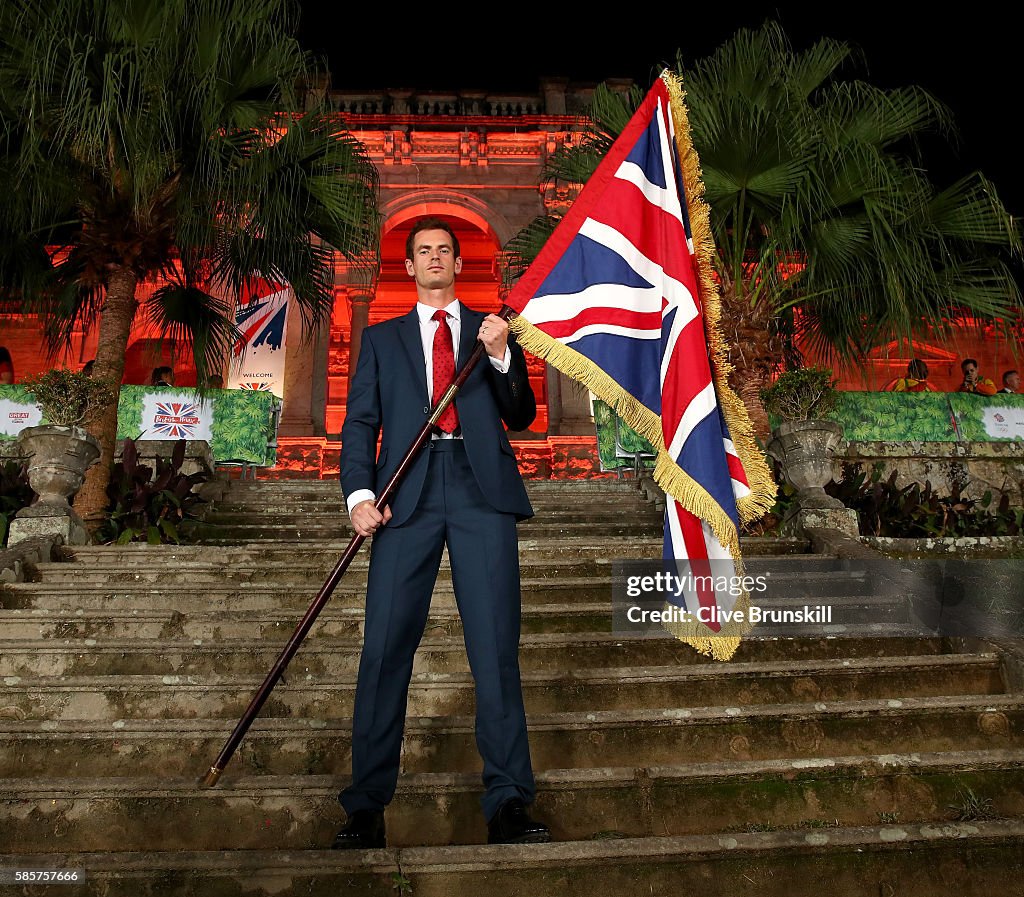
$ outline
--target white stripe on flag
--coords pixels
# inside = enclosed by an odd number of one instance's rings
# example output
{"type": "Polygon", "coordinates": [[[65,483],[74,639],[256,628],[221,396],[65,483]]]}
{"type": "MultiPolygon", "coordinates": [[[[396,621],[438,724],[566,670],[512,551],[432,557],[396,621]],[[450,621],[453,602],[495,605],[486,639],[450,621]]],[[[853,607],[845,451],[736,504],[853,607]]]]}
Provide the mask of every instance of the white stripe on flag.
{"type": "Polygon", "coordinates": [[[609,283],[594,284],[575,294],[549,294],[532,298],[521,313],[534,325],[540,325],[555,321],[571,320],[583,311],[592,309],[605,308],[652,313],[661,311],[662,303],[661,291],[653,287],[641,288],[609,283]]]}
{"type": "Polygon", "coordinates": [[[642,192],[647,201],[674,217],[682,223],[679,199],[674,186],[674,180],[668,179],[673,188],[666,189],[654,184],[648,180],[642,168],[633,162],[623,161],[615,175],[616,178],[633,184],[642,192]]]}
{"type": "Polygon", "coordinates": [[[621,336],[644,340],[661,340],[661,330],[642,330],[607,324],[598,323],[585,326],[566,336],[558,337],[558,340],[564,344],[568,345],[586,336],[597,334],[605,334],[621,336]]]}
{"type": "Polygon", "coordinates": [[[579,233],[615,252],[637,273],[648,282],[661,289],[663,297],[672,305],[676,305],[683,309],[688,309],[688,318],[692,319],[697,313],[696,304],[688,289],[679,281],[665,273],[662,267],[649,259],[618,231],[608,225],[587,218],[580,228],[579,233]]]}
{"type": "Polygon", "coordinates": [[[676,344],[680,336],[686,327],[696,316],[697,311],[696,305],[692,303],[682,306],[675,306],[667,303],[662,314],[663,320],[673,308],[677,309],[670,331],[667,335],[661,359],[660,372],[659,376],[662,390],[664,386],[670,364],[676,350],[676,344]]]}
{"type": "Polygon", "coordinates": [[[688,404],[672,437],[668,447],[668,451],[672,458],[678,458],[687,439],[696,426],[716,409],[716,396],[713,384],[709,382],[688,404]]]}

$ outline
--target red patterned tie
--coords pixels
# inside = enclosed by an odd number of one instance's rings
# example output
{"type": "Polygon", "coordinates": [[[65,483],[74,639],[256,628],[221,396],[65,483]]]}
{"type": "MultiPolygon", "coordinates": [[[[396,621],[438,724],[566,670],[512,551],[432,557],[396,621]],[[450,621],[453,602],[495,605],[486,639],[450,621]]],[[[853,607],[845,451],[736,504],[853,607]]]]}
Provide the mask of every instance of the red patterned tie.
{"type": "MultiPolygon", "coordinates": [[[[434,335],[433,350],[433,393],[432,402],[435,407],[442,396],[454,379],[455,373],[455,364],[452,333],[447,320],[447,313],[439,308],[431,317],[439,323],[434,335]]],[[[443,432],[450,433],[455,431],[459,424],[457,411],[454,400],[442,414],[437,425],[443,432]]]]}

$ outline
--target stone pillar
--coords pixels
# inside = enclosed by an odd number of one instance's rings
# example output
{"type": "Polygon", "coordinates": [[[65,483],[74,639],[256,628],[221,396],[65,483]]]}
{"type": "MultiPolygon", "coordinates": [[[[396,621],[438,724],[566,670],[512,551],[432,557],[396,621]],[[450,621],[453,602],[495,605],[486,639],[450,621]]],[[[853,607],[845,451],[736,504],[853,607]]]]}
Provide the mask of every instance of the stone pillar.
{"type": "Polygon", "coordinates": [[[358,360],[361,343],[362,332],[369,323],[369,308],[373,298],[375,289],[373,273],[362,269],[349,269],[347,273],[347,294],[349,303],[351,324],[348,376],[348,381],[351,385],[358,360]]]}
{"type": "Polygon", "coordinates": [[[570,80],[566,78],[541,78],[540,83],[544,104],[544,112],[549,115],[566,115],[566,89],[570,80]]]}
{"type": "Polygon", "coordinates": [[[549,424],[548,429],[549,434],[563,436],[593,436],[595,432],[589,391],[548,364],[547,375],[549,424]]]}
{"type": "Polygon", "coordinates": [[[314,332],[309,332],[303,321],[298,302],[291,302],[287,318],[286,359],[283,406],[279,434],[286,437],[325,436],[326,385],[330,321],[328,316],[314,332]]]}

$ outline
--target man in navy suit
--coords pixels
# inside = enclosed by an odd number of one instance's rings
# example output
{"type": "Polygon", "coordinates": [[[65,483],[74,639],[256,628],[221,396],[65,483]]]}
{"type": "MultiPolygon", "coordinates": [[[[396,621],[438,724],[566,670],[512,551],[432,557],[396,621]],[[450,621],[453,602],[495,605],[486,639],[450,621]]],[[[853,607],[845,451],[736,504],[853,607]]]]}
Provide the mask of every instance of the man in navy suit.
{"type": "Polygon", "coordinates": [[[526,810],[535,793],[518,662],[521,605],[516,522],[533,514],[503,423],[515,431],[527,428],[537,413],[522,351],[509,337],[508,324],[497,316],[474,312],[455,299],[455,278],[462,266],[458,239],[449,225],[438,219],[424,219],[414,226],[406,243],[406,268],[416,284],[418,305],[406,315],[365,329],[342,432],[341,480],[354,529],[373,538],[367,589],[363,648],[358,673],[352,735],[352,783],[338,796],[349,818],[334,840],[334,848],[385,847],[384,809],[395,793],[413,655],[421,639],[444,546],[448,547],[453,583],[476,689],[476,741],[484,763],[482,808],[488,823],[488,843],[533,843],[551,840],[547,827],[531,819],[526,810]],[[375,492],[386,484],[434,406],[479,339],[489,356],[474,369],[449,412],[438,421],[438,430],[413,463],[389,508],[375,509],[375,492]]]}

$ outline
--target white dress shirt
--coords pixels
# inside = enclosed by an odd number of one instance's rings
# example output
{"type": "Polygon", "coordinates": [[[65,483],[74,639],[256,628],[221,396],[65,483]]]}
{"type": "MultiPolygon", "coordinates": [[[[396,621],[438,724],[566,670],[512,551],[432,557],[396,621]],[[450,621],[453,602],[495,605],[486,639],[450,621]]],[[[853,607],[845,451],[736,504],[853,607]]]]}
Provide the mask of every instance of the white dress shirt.
{"type": "MultiPolygon", "coordinates": [[[[427,395],[432,401],[433,393],[433,349],[434,337],[439,325],[432,317],[438,309],[417,301],[416,310],[420,327],[421,344],[425,363],[427,395]]],[[[456,298],[444,310],[447,315],[448,324],[452,334],[454,355],[457,369],[461,330],[461,306],[456,298]]],[[[376,499],[373,489],[356,490],[345,499],[350,515],[354,506],[363,501],[376,499]]],[[[506,346],[504,356],[501,360],[488,356],[491,366],[500,373],[507,374],[511,360],[510,349],[506,346]]],[[[435,434],[431,438],[463,438],[449,433],[435,434]]]]}

